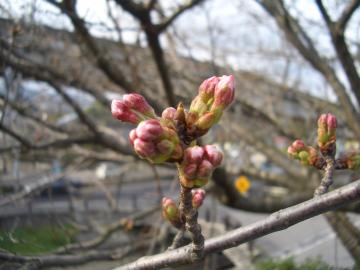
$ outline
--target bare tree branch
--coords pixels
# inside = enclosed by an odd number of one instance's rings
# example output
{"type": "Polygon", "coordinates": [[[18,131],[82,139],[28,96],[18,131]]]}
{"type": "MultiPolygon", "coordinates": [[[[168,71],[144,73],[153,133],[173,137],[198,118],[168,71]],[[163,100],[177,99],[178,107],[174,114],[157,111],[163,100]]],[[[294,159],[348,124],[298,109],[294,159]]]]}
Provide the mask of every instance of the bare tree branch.
{"type": "MultiPolygon", "coordinates": [[[[312,199],[302,203],[276,212],[264,219],[247,226],[242,227],[229,232],[223,235],[215,237],[205,241],[204,254],[208,254],[225,250],[274,232],[286,229],[291,226],[305,220],[315,216],[334,209],[343,205],[360,200],[360,179],[355,182],[321,196],[312,199]]],[[[173,265],[186,264],[192,263],[191,256],[191,249],[189,245],[188,246],[152,256],[144,257],[132,263],[112,269],[115,270],[123,270],[159,269],[173,265]]]]}

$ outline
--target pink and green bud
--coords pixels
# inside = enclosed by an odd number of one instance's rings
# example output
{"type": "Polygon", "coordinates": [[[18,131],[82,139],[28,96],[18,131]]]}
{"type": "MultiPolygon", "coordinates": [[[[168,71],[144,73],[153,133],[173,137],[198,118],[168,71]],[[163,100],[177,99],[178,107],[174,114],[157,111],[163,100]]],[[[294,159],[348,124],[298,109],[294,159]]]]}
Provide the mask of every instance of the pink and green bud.
{"type": "Polygon", "coordinates": [[[306,150],[306,146],[304,142],[302,140],[298,139],[293,142],[291,146],[289,146],[287,151],[290,156],[295,159],[299,159],[299,153],[304,150],[306,150]]]}
{"type": "Polygon", "coordinates": [[[217,146],[213,145],[207,145],[204,147],[206,159],[210,161],[213,166],[216,167],[220,165],[222,161],[223,157],[223,153],[219,150],[217,146]]]}
{"type": "Polygon", "coordinates": [[[176,109],[172,107],[169,107],[165,109],[162,113],[162,117],[163,119],[174,120],[175,118],[176,113],[176,109]]]}
{"type": "Polygon", "coordinates": [[[113,100],[111,104],[111,108],[112,116],[117,119],[121,121],[130,123],[135,124],[137,124],[143,120],[144,119],[134,113],[126,106],[122,100],[113,100]]]}
{"type": "Polygon", "coordinates": [[[164,123],[157,119],[150,119],[140,123],[137,128],[131,131],[129,135],[130,141],[133,146],[135,151],[140,157],[148,160],[153,163],[161,163],[167,161],[176,161],[181,159],[182,155],[182,149],[180,144],[180,140],[176,132],[167,125],[166,120],[163,119],[164,123]]]}
{"type": "Polygon", "coordinates": [[[193,208],[198,209],[202,204],[205,198],[206,193],[205,190],[201,189],[194,189],[190,192],[192,192],[192,204],[193,208]]]}
{"type": "Polygon", "coordinates": [[[156,116],[154,110],[148,103],[145,98],[141,95],[136,93],[132,93],[130,94],[126,94],[123,96],[123,100],[126,105],[133,110],[142,114],[148,117],[149,118],[155,118],[156,116]]]}
{"type": "Polygon", "coordinates": [[[318,145],[322,151],[326,151],[326,149],[336,142],[336,136],[337,120],[335,116],[329,113],[327,114],[323,114],[319,117],[318,122],[318,135],[317,142],[318,140],[318,145]]]}
{"type": "Polygon", "coordinates": [[[196,113],[197,116],[201,116],[203,114],[207,111],[208,111],[209,107],[208,107],[206,102],[204,101],[200,95],[197,95],[193,100],[190,106],[190,112],[195,113],[196,113]]]}
{"type": "Polygon", "coordinates": [[[346,154],[338,159],[337,161],[342,169],[359,170],[360,168],[360,153],[356,153],[350,153],[346,154]]]}
{"type": "Polygon", "coordinates": [[[183,160],[179,167],[180,177],[181,184],[186,187],[190,188],[197,187],[201,187],[207,183],[212,173],[217,166],[219,166],[222,160],[222,153],[214,145],[208,145],[203,147],[197,146],[187,148],[184,152],[183,160]]]}
{"type": "Polygon", "coordinates": [[[162,200],[162,211],[163,217],[167,220],[174,226],[179,229],[182,225],[182,223],[180,217],[180,213],[178,208],[176,204],[172,199],[165,197],[162,200]]]}
{"type": "Polygon", "coordinates": [[[159,121],[155,119],[149,119],[151,120],[144,121],[140,123],[136,129],[136,133],[137,137],[145,141],[152,141],[159,137],[163,135],[164,131],[159,121]]]}
{"type": "Polygon", "coordinates": [[[212,110],[218,107],[222,109],[224,109],[231,104],[234,99],[235,87],[234,75],[227,76],[225,75],[220,78],[220,80],[215,89],[214,98],[214,102],[212,106],[212,110]]]}
{"type": "Polygon", "coordinates": [[[156,116],[154,110],[147,102],[144,97],[135,93],[130,94],[126,94],[121,98],[123,99],[113,100],[111,104],[111,109],[113,117],[124,122],[128,122],[133,124],[137,124],[146,119],[155,118],[156,116]]]}
{"type": "Polygon", "coordinates": [[[203,81],[199,88],[199,95],[203,101],[203,102],[207,104],[210,100],[211,103],[211,99],[215,99],[214,98],[215,89],[218,84],[220,80],[218,77],[214,76],[203,81]]]}
{"type": "Polygon", "coordinates": [[[187,148],[184,152],[184,159],[188,162],[186,163],[196,164],[200,163],[202,161],[204,153],[205,152],[203,148],[199,146],[195,146],[193,147],[187,148]]]}
{"type": "Polygon", "coordinates": [[[207,160],[203,160],[199,166],[198,165],[198,169],[197,174],[198,178],[209,178],[211,175],[214,169],[214,167],[211,163],[211,162],[207,160]]]}
{"type": "Polygon", "coordinates": [[[288,149],[287,151],[290,157],[299,160],[302,165],[308,166],[308,165],[317,167],[319,162],[321,158],[322,159],[320,154],[319,153],[315,148],[304,145],[306,144],[301,140],[297,140],[292,143],[292,144],[288,149]]]}

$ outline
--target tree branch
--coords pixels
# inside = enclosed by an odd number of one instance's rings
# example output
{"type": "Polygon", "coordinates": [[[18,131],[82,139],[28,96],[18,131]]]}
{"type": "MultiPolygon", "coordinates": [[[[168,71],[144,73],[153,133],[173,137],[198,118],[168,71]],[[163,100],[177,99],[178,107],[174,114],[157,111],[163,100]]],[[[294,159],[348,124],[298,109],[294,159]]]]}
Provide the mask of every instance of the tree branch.
{"type": "MultiPolygon", "coordinates": [[[[247,226],[242,227],[229,232],[223,235],[215,237],[205,241],[204,253],[208,254],[225,250],[274,232],[286,229],[291,226],[305,220],[315,216],[334,209],[343,205],[360,200],[360,179],[355,182],[321,196],[312,199],[302,203],[276,212],[264,219],[247,226]]],[[[182,248],[156,255],[141,258],[134,262],[123,266],[118,267],[112,270],[129,270],[134,269],[138,270],[145,269],[159,269],[168,266],[183,264],[189,264],[191,261],[191,247],[189,245],[182,248]]]]}
{"type": "Polygon", "coordinates": [[[192,0],[186,4],[179,6],[177,10],[171,15],[168,17],[161,23],[157,25],[156,26],[157,31],[160,33],[166,30],[181,14],[204,1],[205,0],[192,0]]]}
{"type": "Polygon", "coordinates": [[[340,17],[337,21],[337,28],[341,31],[343,32],[345,29],[348,22],[351,18],[353,14],[357,9],[360,5],[360,0],[354,0],[350,2],[343,11],[343,12],[340,17]]]}

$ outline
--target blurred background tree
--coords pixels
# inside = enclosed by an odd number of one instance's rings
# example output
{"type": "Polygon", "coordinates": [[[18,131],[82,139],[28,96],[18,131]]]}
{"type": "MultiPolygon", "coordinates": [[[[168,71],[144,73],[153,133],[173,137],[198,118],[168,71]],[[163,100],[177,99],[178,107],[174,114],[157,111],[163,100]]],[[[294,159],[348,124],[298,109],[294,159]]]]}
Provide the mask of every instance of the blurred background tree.
{"type": "MultiPolygon", "coordinates": [[[[72,250],[93,249],[85,258],[72,258],[68,264],[110,258],[109,252],[96,250],[111,236],[124,245],[140,231],[145,242],[122,252],[124,256],[146,247],[148,254],[161,249],[165,236],[172,232],[135,222],[153,214],[165,188],[169,189],[176,172],[171,166],[149,166],[134,155],[127,138],[130,127],[113,120],[110,115],[110,99],[134,91],[144,95],[159,114],[168,105],[174,106],[181,100],[188,106],[202,80],[213,75],[234,74],[236,78],[236,100],[218,125],[203,141],[215,141],[224,151],[226,158],[223,166],[215,172],[208,189],[223,205],[252,212],[269,213],[310,198],[320,179],[319,172],[301,166],[287,157],[286,148],[294,138],[307,138],[310,145],[316,138],[316,120],[320,113],[332,112],[338,117],[338,151],[359,151],[360,130],[359,49],[360,1],[261,1],[225,1],[217,0],[161,1],[100,0],[96,1],[54,0],[24,0],[0,2],[0,107],[1,194],[0,204],[5,231],[15,230],[25,215],[39,216],[42,206],[49,209],[52,223],[68,228],[74,226],[85,237],[56,252],[64,253],[72,250]],[[121,227],[131,232],[127,237],[114,236],[121,227]],[[56,198],[57,193],[65,197],[69,207],[60,206],[63,201],[56,198]],[[40,205],[39,194],[42,201],[51,202],[40,205]],[[159,236],[152,240],[155,231],[159,236]],[[126,183],[134,183],[130,189],[126,183]]],[[[360,258],[360,231],[343,211],[327,215],[327,220],[355,261],[360,258]]],[[[335,187],[359,179],[356,173],[342,172],[335,176],[335,187]]],[[[360,206],[358,202],[341,210],[359,213],[360,206]]],[[[73,229],[65,239],[73,238],[73,229]]],[[[208,210],[208,218],[214,214],[208,210]]]]}

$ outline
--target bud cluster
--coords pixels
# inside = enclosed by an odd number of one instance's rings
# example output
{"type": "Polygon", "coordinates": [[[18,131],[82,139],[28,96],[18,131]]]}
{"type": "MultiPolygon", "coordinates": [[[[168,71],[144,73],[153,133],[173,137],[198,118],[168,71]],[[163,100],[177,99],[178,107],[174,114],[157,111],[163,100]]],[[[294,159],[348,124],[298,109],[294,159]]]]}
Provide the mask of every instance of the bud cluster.
{"type": "Polygon", "coordinates": [[[140,123],[136,128],[131,131],[129,135],[130,141],[133,146],[136,153],[141,157],[148,160],[153,163],[161,163],[170,160],[179,160],[182,156],[182,148],[180,144],[180,140],[176,132],[174,127],[168,122],[156,119],[150,119],[140,123]]]}
{"type": "Polygon", "coordinates": [[[214,76],[206,80],[200,85],[198,95],[194,99],[191,104],[189,112],[186,118],[186,122],[192,131],[201,135],[205,134],[212,126],[218,122],[225,108],[229,106],[234,99],[234,94],[235,88],[234,77],[232,75],[219,77],[214,76]]]}
{"type": "Polygon", "coordinates": [[[317,139],[318,145],[320,149],[321,152],[326,155],[327,154],[334,151],[334,148],[336,140],[336,135],[337,121],[335,116],[329,113],[327,114],[323,114],[319,117],[318,122],[318,128],[317,132],[318,134],[317,139]]]}
{"type": "Polygon", "coordinates": [[[198,146],[190,147],[185,150],[183,160],[179,167],[180,181],[183,186],[188,188],[201,187],[205,185],[210,177],[214,169],[220,165],[223,157],[222,152],[214,145],[207,145],[203,147],[198,146]]]}
{"type": "Polygon", "coordinates": [[[290,156],[294,159],[295,159],[299,160],[302,165],[307,165],[316,166],[317,162],[321,159],[321,157],[316,149],[312,147],[308,146],[306,146],[302,140],[297,140],[293,142],[291,146],[289,146],[287,151],[290,156]]]}
{"type": "MultiPolygon", "coordinates": [[[[223,156],[220,150],[214,145],[196,146],[196,139],[205,134],[214,124],[218,122],[223,112],[234,99],[234,77],[232,76],[212,77],[204,81],[200,86],[198,94],[192,102],[188,112],[180,102],[177,108],[167,107],[159,118],[143,96],[136,93],[124,95],[122,99],[112,100],[111,109],[113,117],[121,121],[137,125],[129,134],[130,142],[138,156],[152,163],[176,162],[178,166],[178,171],[181,187],[181,193],[180,208],[172,199],[165,197],[162,201],[162,212],[164,217],[175,227],[182,230],[186,228],[191,233],[201,233],[196,225],[196,216],[191,215],[191,210],[200,208],[205,198],[205,191],[201,189],[193,189],[205,186],[215,168],[221,164],[223,156]]],[[[200,241],[197,245],[202,246],[200,236],[196,241],[200,241]]]]}

